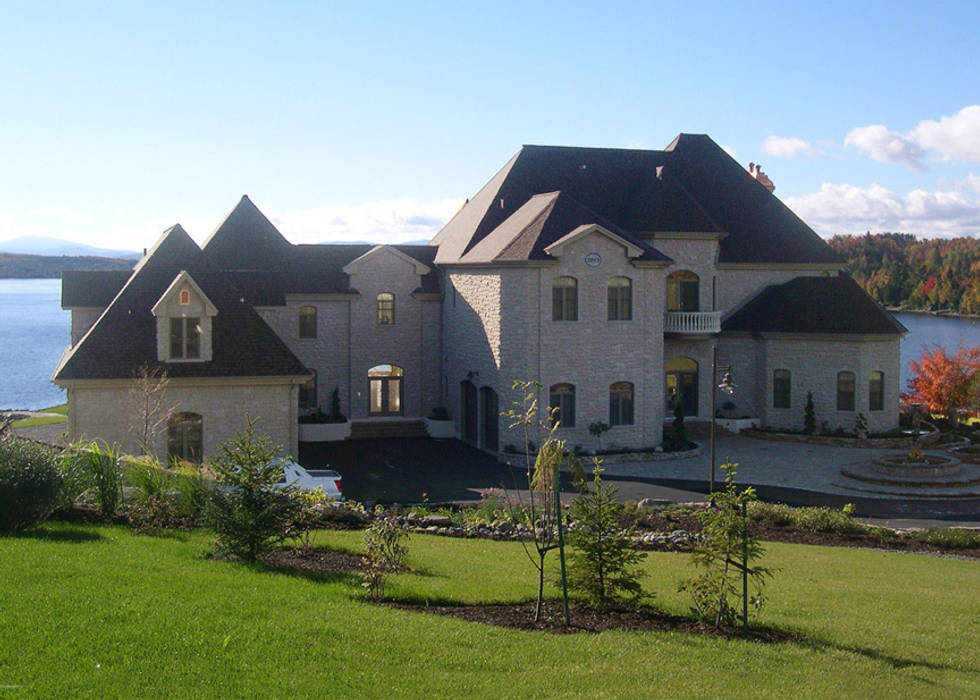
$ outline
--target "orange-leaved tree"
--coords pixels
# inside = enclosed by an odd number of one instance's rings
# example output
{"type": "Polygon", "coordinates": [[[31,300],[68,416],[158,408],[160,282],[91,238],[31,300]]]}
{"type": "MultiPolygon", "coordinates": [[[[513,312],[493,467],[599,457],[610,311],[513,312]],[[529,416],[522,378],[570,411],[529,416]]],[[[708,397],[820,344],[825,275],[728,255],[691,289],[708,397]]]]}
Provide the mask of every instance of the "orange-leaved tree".
{"type": "Polygon", "coordinates": [[[968,408],[973,402],[973,391],[975,375],[980,365],[980,347],[966,348],[961,346],[954,355],[950,356],[942,349],[938,347],[924,352],[919,362],[911,361],[910,366],[914,376],[908,380],[908,391],[902,394],[902,401],[923,404],[929,412],[943,415],[949,420],[955,420],[957,411],[968,408]]]}

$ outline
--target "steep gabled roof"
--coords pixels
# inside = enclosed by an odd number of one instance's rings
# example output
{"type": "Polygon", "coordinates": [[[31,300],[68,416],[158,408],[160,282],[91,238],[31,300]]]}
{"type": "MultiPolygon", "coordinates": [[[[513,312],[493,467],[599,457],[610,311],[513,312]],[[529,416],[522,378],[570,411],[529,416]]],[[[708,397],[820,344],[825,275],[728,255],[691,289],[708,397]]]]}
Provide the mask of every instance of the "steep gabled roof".
{"type": "Polygon", "coordinates": [[[62,289],[61,304],[62,308],[95,308],[104,309],[112,300],[132,274],[132,270],[100,270],[94,271],[72,270],[64,270],[62,274],[62,289]]]}
{"type": "Polygon", "coordinates": [[[240,201],[211,235],[205,243],[203,249],[215,266],[224,269],[238,269],[243,270],[266,269],[284,261],[292,246],[247,196],[243,195],[240,201]]]}
{"type": "Polygon", "coordinates": [[[430,242],[440,248],[435,262],[444,264],[462,260],[536,195],[558,191],[627,232],[646,237],[657,232],[715,233],[722,242],[718,262],[755,263],[811,263],[840,264],[840,258],[810,229],[707,136],[682,134],[665,151],[537,146],[524,146],[430,242]]]}
{"type": "Polygon", "coordinates": [[[299,376],[309,372],[264,321],[259,317],[227,274],[213,268],[201,250],[179,225],[167,230],[149,254],[143,258],[127,282],[86,335],[65,354],[53,377],[54,381],[81,379],[128,379],[142,362],[165,366],[170,377],[299,376]],[[156,321],[150,310],[183,270],[187,270],[218,311],[212,322],[212,360],[199,362],[157,363],[156,321]]]}
{"type": "Polygon", "coordinates": [[[722,323],[722,332],[882,335],[904,335],[908,330],[889,313],[883,309],[849,276],[841,274],[833,277],[813,276],[799,277],[783,284],[769,286],[722,323]]]}
{"type": "Polygon", "coordinates": [[[579,203],[561,191],[534,195],[522,206],[462,257],[461,262],[468,263],[509,262],[552,259],[546,249],[556,242],[583,227],[594,225],[601,227],[639,250],[638,260],[670,260],[647,243],[636,238],[612,222],[579,203]]]}

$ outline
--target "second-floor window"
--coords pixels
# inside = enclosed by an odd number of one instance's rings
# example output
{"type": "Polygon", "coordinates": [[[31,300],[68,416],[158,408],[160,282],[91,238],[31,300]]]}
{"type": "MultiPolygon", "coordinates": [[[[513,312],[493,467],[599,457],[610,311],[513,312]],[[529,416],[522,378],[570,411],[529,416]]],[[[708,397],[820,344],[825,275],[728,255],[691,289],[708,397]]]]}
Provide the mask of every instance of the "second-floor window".
{"type": "Polygon", "coordinates": [[[299,338],[317,338],[317,309],[313,306],[302,306],[299,310],[299,338]]]}
{"type": "Polygon", "coordinates": [[[381,293],[377,295],[377,323],[380,325],[391,325],[395,323],[395,298],[393,293],[381,293]]]}
{"type": "Polygon", "coordinates": [[[608,280],[607,286],[608,308],[608,320],[623,321],[632,320],[632,290],[630,277],[613,277],[608,280]]]}
{"type": "Polygon", "coordinates": [[[699,312],[699,278],[697,274],[688,270],[679,270],[670,274],[667,280],[666,310],[670,312],[699,312]]]}
{"type": "Polygon", "coordinates": [[[200,319],[196,317],[187,317],[183,318],[170,318],[170,359],[200,359],[201,332],[200,319]]]}
{"type": "Polygon", "coordinates": [[[577,281],[575,277],[563,276],[555,278],[553,282],[553,321],[577,321],[577,281]]]}

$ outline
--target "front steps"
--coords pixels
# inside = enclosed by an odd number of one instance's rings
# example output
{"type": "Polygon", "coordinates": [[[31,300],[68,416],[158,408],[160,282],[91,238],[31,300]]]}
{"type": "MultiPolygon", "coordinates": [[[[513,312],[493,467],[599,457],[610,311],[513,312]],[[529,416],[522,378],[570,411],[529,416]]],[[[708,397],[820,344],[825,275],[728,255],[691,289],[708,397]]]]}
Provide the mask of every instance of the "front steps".
{"type": "Polygon", "coordinates": [[[365,439],[412,438],[429,436],[425,424],[422,420],[400,419],[373,419],[362,421],[352,421],[350,440],[365,439]]]}

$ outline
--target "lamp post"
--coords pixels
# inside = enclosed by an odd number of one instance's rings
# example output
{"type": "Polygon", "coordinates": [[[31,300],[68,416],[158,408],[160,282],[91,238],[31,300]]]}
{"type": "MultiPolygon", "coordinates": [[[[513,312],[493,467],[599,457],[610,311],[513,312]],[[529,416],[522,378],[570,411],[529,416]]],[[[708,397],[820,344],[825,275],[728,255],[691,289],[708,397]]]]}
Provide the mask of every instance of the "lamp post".
{"type": "Polygon", "coordinates": [[[715,446],[716,426],[716,388],[730,395],[734,393],[736,385],[732,379],[731,364],[720,367],[724,372],[721,384],[718,383],[717,374],[719,367],[717,361],[717,345],[714,344],[712,350],[712,382],[711,405],[710,444],[710,462],[709,495],[714,493],[716,456],[715,446]]]}

